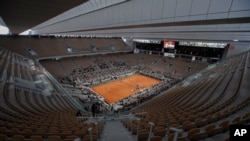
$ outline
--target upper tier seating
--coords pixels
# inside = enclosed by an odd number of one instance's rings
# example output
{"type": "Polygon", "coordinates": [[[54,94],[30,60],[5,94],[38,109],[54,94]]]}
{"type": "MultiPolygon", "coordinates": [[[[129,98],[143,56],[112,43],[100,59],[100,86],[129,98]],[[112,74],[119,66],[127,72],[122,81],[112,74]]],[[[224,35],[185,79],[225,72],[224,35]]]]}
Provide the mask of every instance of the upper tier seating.
{"type": "Polygon", "coordinates": [[[15,37],[11,37],[5,36],[7,37],[1,37],[0,40],[0,46],[6,47],[10,50],[29,57],[30,58],[38,58],[55,56],[59,56],[77,54],[88,54],[93,52],[105,52],[124,51],[128,51],[132,49],[127,48],[127,47],[121,38],[56,38],[50,37],[30,38],[25,36],[16,38],[15,37]],[[28,52],[33,50],[36,54],[37,55],[32,55],[28,52]],[[68,52],[67,48],[71,48],[72,52],[68,52]],[[92,49],[95,48],[94,50],[92,49]]]}

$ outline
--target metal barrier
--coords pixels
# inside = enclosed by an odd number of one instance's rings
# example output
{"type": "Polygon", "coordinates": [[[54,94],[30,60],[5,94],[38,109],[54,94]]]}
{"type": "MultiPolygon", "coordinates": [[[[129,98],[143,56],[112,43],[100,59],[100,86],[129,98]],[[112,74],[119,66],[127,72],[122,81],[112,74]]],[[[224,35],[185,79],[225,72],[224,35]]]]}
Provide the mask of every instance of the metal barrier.
{"type": "MultiPolygon", "coordinates": [[[[172,127],[168,127],[167,125],[167,131],[168,132],[168,130],[176,132],[175,133],[173,141],[177,141],[179,133],[182,133],[183,131],[183,130],[176,128],[172,127]]],[[[149,136],[148,137],[148,141],[150,141],[150,140],[152,136],[153,127],[156,125],[152,122],[148,122],[150,126],[149,136]]],[[[137,139],[138,137],[138,128],[137,130],[137,139]]],[[[168,133],[166,134],[166,138],[167,136],[168,133]]]]}
{"type": "MultiPolygon", "coordinates": [[[[99,137],[99,132],[98,127],[99,129],[98,123],[103,122],[101,121],[117,120],[129,119],[131,123],[131,128],[132,126],[132,119],[136,119],[137,121],[137,137],[138,139],[138,135],[140,124],[140,118],[138,117],[136,117],[136,115],[140,115],[147,114],[147,112],[140,112],[142,113],[138,113],[130,114],[132,113],[125,115],[119,115],[119,117],[111,116],[107,116],[91,117],[81,116],[77,117],[77,119],[81,124],[85,122],[87,121],[85,120],[91,120],[93,121],[89,121],[87,122],[91,122],[95,124],[96,126],[97,140],[99,137]]],[[[90,138],[91,141],[92,141],[93,137],[92,136],[92,132],[93,128],[92,127],[88,129],[89,134],[90,138]]],[[[152,126],[150,130],[150,135],[148,136],[151,136],[152,131],[153,127],[154,126],[152,126]]],[[[155,124],[151,123],[150,124],[154,125],[155,124]]]]}
{"type": "Polygon", "coordinates": [[[148,136],[148,141],[150,141],[153,129],[153,127],[156,125],[152,122],[148,122],[150,126],[149,137],[148,136]]]}
{"type": "Polygon", "coordinates": [[[97,139],[98,137],[99,139],[98,127],[98,122],[95,122],[96,128],[97,139]]]}
{"type": "Polygon", "coordinates": [[[88,130],[90,137],[90,141],[92,141],[92,128],[91,126],[88,130]]]}
{"type": "Polygon", "coordinates": [[[137,121],[137,139],[138,137],[139,130],[140,124],[140,118],[138,118],[137,121]]]}
{"type": "Polygon", "coordinates": [[[175,131],[175,133],[173,141],[177,141],[179,133],[182,133],[183,131],[183,130],[172,127],[170,127],[169,130],[171,131],[175,131]]]}
{"type": "Polygon", "coordinates": [[[92,119],[94,123],[97,122],[103,121],[104,120],[104,116],[96,117],[88,117],[82,116],[78,116],[77,118],[78,122],[82,124],[84,122],[88,119],[92,119]]]}
{"type": "MultiPolygon", "coordinates": [[[[104,121],[112,120],[116,120],[129,119],[131,126],[132,129],[132,123],[133,125],[132,119],[136,119],[137,121],[137,140],[138,138],[139,129],[140,125],[140,120],[142,120],[138,117],[135,117],[135,115],[138,115],[147,114],[147,112],[143,112],[141,113],[137,113],[124,115],[120,115],[120,116],[114,119],[114,117],[110,118],[104,116],[94,117],[83,117],[85,116],[77,117],[77,118],[80,123],[82,123],[86,121],[86,119],[92,119],[96,126],[97,139],[98,137],[99,132],[98,129],[98,123],[104,121]]],[[[179,133],[182,133],[183,131],[183,130],[176,128],[167,126],[167,132],[170,131],[174,131],[175,133],[173,141],[177,141],[179,133]]],[[[150,129],[148,139],[147,141],[151,141],[150,140],[152,136],[153,129],[155,125],[156,124],[152,122],[148,122],[149,126],[150,124],[150,129]]],[[[92,127],[88,129],[88,130],[90,137],[91,141],[92,141],[92,127]]]]}
{"type": "Polygon", "coordinates": [[[37,66],[41,69],[39,70],[43,70],[43,74],[46,75],[49,80],[50,81],[55,85],[53,86],[59,90],[57,91],[60,91],[65,97],[66,95],[66,97],[75,108],[79,109],[84,111],[84,107],[73,98],[68,92],[68,91],[65,90],[65,88],[63,88],[63,86],[59,84],[57,80],[41,65],[37,59],[36,62],[37,66]]]}

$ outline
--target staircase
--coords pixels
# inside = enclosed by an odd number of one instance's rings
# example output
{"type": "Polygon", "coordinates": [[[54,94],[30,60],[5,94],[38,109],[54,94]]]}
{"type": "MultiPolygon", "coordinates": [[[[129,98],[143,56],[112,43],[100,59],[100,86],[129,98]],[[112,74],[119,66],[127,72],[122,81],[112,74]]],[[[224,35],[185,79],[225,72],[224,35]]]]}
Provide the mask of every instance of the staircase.
{"type": "Polygon", "coordinates": [[[125,128],[122,124],[120,120],[109,120],[111,121],[107,121],[103,129],[103,131],[100,137],[99,141],[137,141],[136,135],[132,135],[132,133],[125,128]]]}
{"type": "MultiPolygon", "coordinates": [[[[88,117],[90,118],[86,121],[84,122],[89,123],[93,123],[100,122],[98,121],[104,122],[102,131],[99,138],[98,137],[98,141],[137,141],[137,135],[133,135],[131,130],[130,132],[123,124],[122,121],[128,119],[133,119],[137,118],[133,115],[127,114],[126,115],[122,114],[115,116],[112,111],[107,111],[109,112],[104,115],[106,116],[92,117],[88,117]]],[[[95,130],[94,128],[93,130],[95,130]]]]}

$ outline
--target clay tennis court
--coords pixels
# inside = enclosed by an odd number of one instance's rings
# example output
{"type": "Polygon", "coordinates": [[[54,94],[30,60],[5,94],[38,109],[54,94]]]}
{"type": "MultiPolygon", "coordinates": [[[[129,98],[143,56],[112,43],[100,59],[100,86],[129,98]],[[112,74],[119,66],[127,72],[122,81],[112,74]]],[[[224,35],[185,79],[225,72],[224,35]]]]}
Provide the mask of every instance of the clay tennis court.
{"type": "Polygon", "coordinates": [[[100,95],[104,97],[106,102],[110,104],[114,103],[127,97],[144,89],[146,89],[156,84],[160,83],[160,80],[149,77],[139,74],[134,74],[136,75],[129,76],[125,78],[119,79],[115,81],[110,82],[93,87],[92,89],[100,95]]]}

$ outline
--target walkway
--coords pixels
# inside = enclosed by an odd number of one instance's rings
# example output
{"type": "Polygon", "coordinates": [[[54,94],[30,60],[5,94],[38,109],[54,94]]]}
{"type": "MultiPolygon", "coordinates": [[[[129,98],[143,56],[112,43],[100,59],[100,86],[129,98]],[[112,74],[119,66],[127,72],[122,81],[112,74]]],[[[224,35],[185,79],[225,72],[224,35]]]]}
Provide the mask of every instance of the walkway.
{"type": "Polygon", "coordinates": [[[132,135],[132,133],[128,131],[129,130],[125,128],[122,124],[120,120],[109,120],[111,121],[107,121],[104,127],[103,131],[99,140],[100,141],[137,141],[136,137],[137,137],[136,135],[132,135]]]}
{"type": "Polygon", "coordinates": [[[104,119],[101,120],[105,122],[104,123],[103,129],[99,139],[97,140],[100,141],[137,141],[137,135],[132,135],[131,131],[127,131],[129,130],[123,125],[121,121],[124,119],[130,118],[128,117],[131,116],[131,118],[135,118],[134,115],[123,114],[119,114],[118,118],[113,115],[113,112],[108,112],[106,116],[104,118],[100,116],[96,118],[90,118],[86,121],[85,122],[89,123],[93,123],[99,121],[101,117],[102,118],[104,119]]]}

